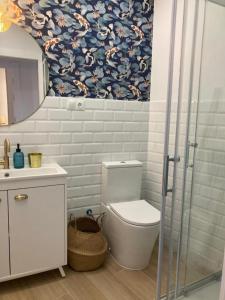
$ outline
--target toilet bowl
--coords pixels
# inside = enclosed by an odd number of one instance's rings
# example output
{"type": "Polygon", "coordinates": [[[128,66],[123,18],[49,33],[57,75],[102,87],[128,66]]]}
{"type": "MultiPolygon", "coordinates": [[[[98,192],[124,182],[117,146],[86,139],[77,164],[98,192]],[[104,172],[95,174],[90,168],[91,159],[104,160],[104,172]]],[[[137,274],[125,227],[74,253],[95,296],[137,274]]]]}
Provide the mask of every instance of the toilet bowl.
{"type": "Polygon", "coordinates": [[[136,200],[140,194],[141,186],[142,166],[141,162],[135,161],[130,161],[126,162],[117,162],[103,163],[103,181],[102,202],[105,212],[105,216],[103,220],[103,225],[104,231],[107,237],[112,255],[119,264],[124,267],[129,269],[136,270],[144,269],[148,266],[155,243],[159,233],[160,217],[160,212],[146,201],[144,200],[136,200]]]}
{"type": "Polygon", "coordinates": [[[154,245],[159,233],[160,212],[144,200],[136,200],[138,201],[124,202],[108,205],[106,208],[106,214],[104,221],[105,230],[111,250],[112,255],[118,263],[120,265],[128,269],[139,270],[146,268],[148,266],[154,245]]]}

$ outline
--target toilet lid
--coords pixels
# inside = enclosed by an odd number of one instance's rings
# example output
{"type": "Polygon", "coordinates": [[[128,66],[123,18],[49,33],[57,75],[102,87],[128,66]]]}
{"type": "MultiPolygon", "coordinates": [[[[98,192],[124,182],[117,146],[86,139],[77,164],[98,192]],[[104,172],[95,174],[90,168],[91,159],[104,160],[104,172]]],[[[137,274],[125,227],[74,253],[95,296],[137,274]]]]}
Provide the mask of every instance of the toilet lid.
{"type": "Polygon", "coordinates": [[[115,213],[119,216],[125,221],[132,224],[137,225],[147,226],[148,225],[155,225],[159,223],[160,221],[160,211],[152,206],[147,201],[143,200],[136,200],[138,201],[133,201],[114,203],[110,204],[110,206],[115,213]]]}

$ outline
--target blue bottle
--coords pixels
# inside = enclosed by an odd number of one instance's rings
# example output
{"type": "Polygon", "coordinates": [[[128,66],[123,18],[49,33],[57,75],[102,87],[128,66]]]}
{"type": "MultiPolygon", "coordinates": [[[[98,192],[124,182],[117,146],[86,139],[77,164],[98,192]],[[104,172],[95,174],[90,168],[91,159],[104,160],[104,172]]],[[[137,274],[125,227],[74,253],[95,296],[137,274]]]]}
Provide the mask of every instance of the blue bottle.
{"type": "Polygon", "coordinates": [[[13,158],[14,168],[20,169],[18,168],[24,168],[24,155],[22,151],[21,153],[20,144],[17,144],[17,148],[15,154],[14,152],[13,158]]]}

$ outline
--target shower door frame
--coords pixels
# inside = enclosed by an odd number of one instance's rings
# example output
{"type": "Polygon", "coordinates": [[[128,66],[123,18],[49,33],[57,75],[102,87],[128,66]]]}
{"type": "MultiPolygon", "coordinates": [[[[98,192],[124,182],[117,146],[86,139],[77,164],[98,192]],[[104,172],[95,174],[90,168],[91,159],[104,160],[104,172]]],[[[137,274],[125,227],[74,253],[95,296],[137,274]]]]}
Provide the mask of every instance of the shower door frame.
{"type": "MultiPolygon", "coordinates": [[[[157,284],[156,298],[157,300],[161,299],[161,287],[162,269],[164,250],[164,233],[166,210],[167,194],[172,193],[172,206],[170,218],[170,235],[172,235],[173,225],[173,214],[176,195],[176,185],[177,165],[180,161],[178,150],[179,136],[180,110],[181,110],[181,91],[180,87],[183,78],[182,75],[183,48],[185,28],[185,13],[186,5],[184,0],[179,11],[178,6],[178,0],[173,0],[172,5],[171,19],[169,57],[168,80],[166,103],[166,116],[164,140],[163,176],[162,177],[162,190],[161,213],[159,248],[158,261],[157,284]],[[171,157],[169,154],[169,148],[171,116],[171,108],[173,99],[177,99],[176,135],[175,140],[174,153],[171,157]],[[173,176],[173,181],[171,189],[168,185],[169,167],[170,163],[174,163],[173,176]],[[177,28],[180,24],[182,28],[181,33],[181,40],[180,45],[176,41],[178,35],[179,39],[179,34],[177,28]],[[179,60],[179,65],[177,71],[175,67],[175,59],[179,60]],[[180,52],[176,53],[175,46],[180,48],[180,52]],[[182,21],[178,19],[182,15],[182,21]],[[175,93],[174,90],[174,84],[175,86],[175,93]],[[178,76],[176,76],[176,72],[178,76]]],[[[177,291],[170,291],[171,281],[169,276],[167,276],[167,290],[166,295],[162,298],[166,300],[170,298],[170,294],[175,295],[177,291]]],[[[171,241],[169,249],[168,274],[171,273],[172,266],[173,245],[171,241]]]]}
{"type": "MultiPolygon", "coordinates": [[[[191,77],[192,82],[190,84],[192,87],[190,91],[189,108],[189,114],[188,118],[186,136],[186,140],[188,144],[193,144],[197,145],[198,118],[200,99],[200,83],[202,71],[203,46],[203,42],[205,31],[205,24],[206,8],[208,1],[220,5],[225,6],[225,0],[198,0],[198,6],[196,12],[196,18],[194,38],[195,41],[193,45],[194,54],[192,58],[191,64],[193,65],[193,73],[191,77]],[[195,133],[194,140],[189,141],[189,131],[191,116],[192,112],[191,111],[192,101],[197,102],[197,108],[195,118],[195,133]]],[[[181,222],[180,238],[179,243],[178,249],[179,253],[178,259],[176,279],[176,292],[177,296],[186,295],[190,292],[194,290],[202,287],[212,281],[220,279],[222,274],[222,270],[208,275],[201,279],[195,282],[185,285],[185,279],[182,287],[179,279],[182,249],[183,239],[183,228],[185,224],[181,222]]],[[[183,188],[183,196],[182,215],[184,215],[184,203],[186,198],[185,181],[185,176],[187,171],[184,167],[183,188]]],[[[190,222],[192,202],[193,188],[193,184],[191,184],[191,191],[189,199],[189,226],[188,230],[190,231],[190,222]]],[[[190,247],[189,242],[190,234],[187,234],[187,246],[185,250],[185,262],[187,266],[189,247],[190,247]]],[[[196,149],[194,148],[193,158],[192,181],[194,181],[195,171],[195,161],[196,149]]],[[[186,158],[190,157],[188,153],[191,149],[187,146],[187,153],[186,158]]],[[[188,158],[187,162],[188,165],[188,158]]]]}
{"type": "MultiPolygon", "coordinates": [[[[180,234],[177,249],[176,280],[175,279],[174,290],[171,290],[171,280],[168,276],[167,285],[167,291],[166,296],[162,299],[175,299],[196,288],[202,287],[207,283],[220,277],[222,272],[218,272],[189,285],[185,287],[185,279],[182,285],[180,280],[183,239],[183,235],[184,225],[183,220],[186,197],[186,179],[190,148],[189,133],[192,110],[192,101],[197,102],[197,107],[195,119],[195,135],[194,139],[191,143],[195,143],[196,137],[200,83],[204,29],[206,3],[209,1],[218,3],[218,0],[195,0],[194,10],[194,23],[191,49],[191,55],[188,57],[184,57],[184,48],[187,47],[187,40],[185,46],[185,37],[188,26],[186,12],[187,7],[184,0],[183,13],[183,24],[181,50],[179,65],[180,70],[178,84],[178,97],[176,128],[176,135],[174,151],[174,157],[170,158],[168,154],[170,126],[170,120],[172,97],[172,91],[174,83],[174,79],[173,75],[174,69],[175,41],[176,37],[177,1],[173,0],[173,11],[171,27],[170,63],[169,68],[167,98],[166,125],[165,133],[164,148],[163,179],[161,214],[161,228],[159,248],[158,274],[157,281],[157,300],[161,299],[161,287],[162,265],[164,238],[164,225],[166,206],[166,199],[168,191],[172,193],[172,206],[176,198],[176,171],[179,160],[178,148],[179,132],[180,107],[182,100],[183,87],[184,59],[190,66],[189,72],[190,78],[186,92],[188,104],[188,112],[185,142],[186,147],[184,155],[183,175],[182,194],[182,204],[180,224],[180,234]],[[168,179],[168,169],[169,161],[174,161],[173,186],[171,189],[167,189],[168,179]]],[[[170,246],[168,275],[173,271],[172,270],[171,262],[173,251],[173,245],[170,246]]],[[[173,206],[170,217],[171,219],[171,232],[173,229],[173,206]]],[[[188,202],[191,208],[191,193],[188,202]]],[[[193,182],[194,167],[193,165],[192,174],[192,180],[193,182]]],[[[188,248],[185,250],[187,259],[188,248]]],[[[190,210],[189,212],[189,221],[190,219],[190,210]]]]}

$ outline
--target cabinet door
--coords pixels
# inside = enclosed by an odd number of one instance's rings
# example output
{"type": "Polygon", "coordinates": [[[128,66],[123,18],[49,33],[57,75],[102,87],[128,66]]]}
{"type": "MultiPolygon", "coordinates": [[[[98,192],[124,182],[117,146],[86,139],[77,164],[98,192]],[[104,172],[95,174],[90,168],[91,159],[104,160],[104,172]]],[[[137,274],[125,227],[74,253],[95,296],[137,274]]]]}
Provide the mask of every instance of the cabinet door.
{"type": "Polygon", "coordinates": [[[11,271],[12,275],[24,273],[31,273],[54,268],[64,265],[65,257],[65,216],[64,185],[55,185],[57,186],[52,186],[13,190],[8,191],[9,204],[10,244],[11,271]]]}
{"type": "Polygon", "coordinates": [[[0,278],[2,278],[10,275],[9,260],[9,241],[8,222],[8,209],[7,196],[7,192],[1,192],[0,190],[0,278]]]}

